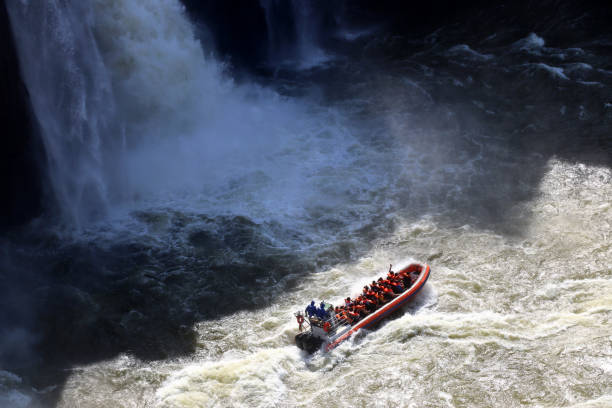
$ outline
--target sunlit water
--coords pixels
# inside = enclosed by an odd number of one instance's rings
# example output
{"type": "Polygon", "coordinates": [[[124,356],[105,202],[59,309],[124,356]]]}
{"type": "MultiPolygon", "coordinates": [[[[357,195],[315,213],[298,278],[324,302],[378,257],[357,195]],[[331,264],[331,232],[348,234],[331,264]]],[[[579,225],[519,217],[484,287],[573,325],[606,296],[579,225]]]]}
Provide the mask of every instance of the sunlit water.
{"type": "Polygon", "coordinates": [[[466,226],[442,228],[432,216],[404,224],[391,236],[377,241],[373,249],[356,261],[313,274],[304,279],[296,290],[280,296],[273,306],[196,324],[199,336],[196,354],[188,359],[144,364],[126,355],[101,364],[77,368],[68,381],[60,406],[160,406],[164,407],[241,406],[386,406],[610,406],[612,381],[610,317],[612,312],[611,244],[609,235],[612,212],[608,197],[612,194],[611,174],[610,170],[552,160],[534,201],[524,204],[529,211],[529,228],[512,238],[466,226]],[[308,356],[292,345],[296,327],[292,314],[312,298],[337,301],[383,271],[387,262],[409,262],[408,256],[431,263],[433,276],[415,302],[406,308],[404,315],[371,332],[361,333],[329,354],[308,356]]]}
{"type": "MultiPolygon", "coordinates": [[[[155,287],[145,294],[164,293],[172,305],[194,315],[195,351],[183,357],[143,360],[126,351],[108,360],[72,367],[59,395],[59,407],[321,407],[489,407],[599,407],[612,406],[612,239],[612,171],[594,160],[583,162],[537,150],[537,143],[524,132],[545,130],[549,141],[560,139],[547,126],[562,119],[584,132],[589,115],[607,115],[601,100],[582,102],[555,93],[559,83],[609,81],[607,74],[587,67],[567,58],[589,59],[583,52],[550,48],[535,34],[502,47],[480,52],[465,44],[437,45],[435,34],[425,55],[396,60],[389,69],[371,69],[367,61],[348,66],[348,79],[337,84],[324,77],[319,85],[333,96],[327,101],[302,91],[310,82],[298,76],[293,85],[301,96],[282,96],[287,87],[269,88],[252,84],[236,85],[223,74],[222,66],[202,52],[177,2],[168,0],[146,6],[133,1],[96,1],[88,14],[112,85],[119,129],[112,145],[86,145],[113,159],[100,165],[93,178],[104,198],[105,216],[86,222],[89,202],[78,202],[67,211],[80,222],[77,231],[50,228],[60,250],[78,244],[104,249],[136,243],[144,247],[141,264],[114,271],[136,279],[137,289],[155,287]],[[304,355],[292,342],[297,329],[293,314],[313,299],[337,302],[384,272],[390,263],[399,267],[414,260],[431,264],[432,274],[426,286],[400,316],[371,331],[361,332],[329,354],[304,355]],[[535,108],[516,91],[515,101],[496,97],[506,86],[495,83],[501,74],[517,79],[516,88],[553,83],[541,91],[546,102],[535,108]],[[233,265],[250,268],[261,274],[243,285],[232,274],[233,265]],[[216,279],[233,291],[216,293],[207,280],[216,279]],[[460,102],[436,103],[435,87],[441,95],[457,97],[460,102]],[[238,303],[229,313],[196,311],[238,303]],[[156,284],[176,276],[180,284],[156,284]],[[499,126],[500,134],[491,131],[491,122],[499,126]],[[279,268],[289,258],[289,271],[279,268]]],[[[14,373],[0,371],[0,405],[26,406],[55,389],[34,389],[14,373]]],[[[149,310],[131,310],[119,319],[126,328],[149,310]]],[[[62,178],[63,168],[53,181],[83,186],[93,179],[62,178]]],[[[46,144],[63,146],[61,136],[52,134],[46,144]]],[[[386,45],[375,37],[366,49],[386,45]]]]}

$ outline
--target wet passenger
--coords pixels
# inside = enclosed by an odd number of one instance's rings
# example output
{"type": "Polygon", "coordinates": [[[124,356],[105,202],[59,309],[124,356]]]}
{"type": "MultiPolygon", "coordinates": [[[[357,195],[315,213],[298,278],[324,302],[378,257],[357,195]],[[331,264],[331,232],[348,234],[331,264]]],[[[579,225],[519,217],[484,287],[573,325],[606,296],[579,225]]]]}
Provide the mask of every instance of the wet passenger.
{"type": "Polygon", "coordinates": [[[387,287],[383,287],[383,291],[384,295],[386,298],[390,298],[395,297],[394,291],[387,287]]]}
{"type": "Polygon", "coordinates": [[[350,310],[346,310],[345,313],[345,315],[350,324],[352,324],[358,321],[360,316],[356,313],[355,312],[350,310]]]}
{"type": "Polygon", "coordinates": [[[317,314],[317,309],[315,305],[315,301],[313,300],[312,300],[310,305],[306,307],[305,311],[308,315],[308,317],[312,317],[317,314]]]}
{"type": "Polygon", "coordinates": [[[361,304],[363,303],[359,303],[355,305],[353,311],[357,313],[362,317],[367,315],[367,311],[365,309],[365,305],[361,304]]]}
{"type": "Polygon", "coordinates": [[[367,299],[366,302],[366,308],[371,312],[375,310],[377,306],[377,302],[375,297],[372,299],[367,299]]]}
{"type": "Polygon", "coordinates": [[[397,282],[393,282],[391,285],[391,287],[392,291],[396,294],[402,293],[404,289],[401,283],[397,282]]]}
{"type": "Polygon", "coordinates": [[[325,319],[329,317],[329,315],[325,306],[325,302],[323,300],[320,304],[320,310],[319,308],[317,314],[321,319],[325,319]]]}
{"type": "Polygon", "coordinates": [[[327,316],[325,309],[319,308],[316,309],[316,314],[317,318],[321,320],[325,320],[327,316]]]}

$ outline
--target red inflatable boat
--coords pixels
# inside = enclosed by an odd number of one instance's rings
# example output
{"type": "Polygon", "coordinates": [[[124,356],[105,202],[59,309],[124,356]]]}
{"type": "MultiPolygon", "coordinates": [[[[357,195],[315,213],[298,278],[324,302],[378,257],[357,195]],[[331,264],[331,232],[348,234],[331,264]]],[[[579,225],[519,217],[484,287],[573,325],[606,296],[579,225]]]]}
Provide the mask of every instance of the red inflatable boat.
{"type": "Polygon", "coordinates": [[[312,309],[312,305],[308,307],[305,314],[300,311],[295,314],[302,331],[295,336],[296,345],[307,352],[312,353],[322,348],[326,351],[330,351],[361,328],[370,328],[393,313],[397,311],[419,292],[425,284],[430,274],[430,268],[427,264],[413,263],[397,272],[392,272],[390,267],[387,279],[381,278],[372,285],[364,287],[364,291],[354,302],[347,298],[345,306],[335,308],[328,304],[322,304],[318,310],[312,309]],[[379,299],[371,293],[376,293],[379,299]],[[368,305],[367,311],[363,305],[368,305]],[[389,289],[393,288],[393,294],[389,289]],[[387,296],[383,296],[385,291],[387,296]],[[359,310],[359,315],[355,312],[359,310]]]}

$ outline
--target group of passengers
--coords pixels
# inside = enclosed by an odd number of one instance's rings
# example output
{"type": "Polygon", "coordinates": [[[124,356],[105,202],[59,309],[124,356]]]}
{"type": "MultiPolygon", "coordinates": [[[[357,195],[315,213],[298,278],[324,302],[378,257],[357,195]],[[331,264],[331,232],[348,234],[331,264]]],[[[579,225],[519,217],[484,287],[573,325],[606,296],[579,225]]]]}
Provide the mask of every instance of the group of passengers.
{"type": "Polygon", "coordinates": [[[333,308],[331,305],[326,309],[325,302],[321,302],[319,308],[316,307],[314,299],[310,305],[306,307],[305,311],[309,318],[315,317],[320,320],[325,320],[330,317],[330,313],[333,308]]]}
{"type": "Polygon", "coordinates": [[[311,318],[316,317],[320,322],[331,320],[334,324],[341,324],[345,322],[351,325],[355,323],[399,295],[407,289],[411,287],[418,277],[418,272],[414,271],[410,272],[403,271],[399,273],[393,272],[390,267],[386,279],[380,278],[369,285],[364,286],[362,294],[354,299],[347,297],[343,306],[337,306],[333,309],[333,313],[330,317],[330,313],[331,307],[325,310],[325,305],[323,301],[318,309],[314,301],[306,308],[306,312],[311,318]]]}

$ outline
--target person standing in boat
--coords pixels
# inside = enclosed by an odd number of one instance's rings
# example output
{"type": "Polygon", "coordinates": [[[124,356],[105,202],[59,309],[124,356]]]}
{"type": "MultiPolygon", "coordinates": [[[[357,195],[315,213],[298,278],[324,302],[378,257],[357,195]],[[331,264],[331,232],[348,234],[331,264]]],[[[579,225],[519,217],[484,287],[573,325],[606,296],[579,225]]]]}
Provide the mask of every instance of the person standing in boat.
{"type": "Polygon", "coordinates": [[[324,320],[328,318],[329,317],[325,308],[325,303],[321,301],[320,308],[316,309],[316,314],[319,319],[320,320],[324,320]]]}
{"type": "Polygon", "coordinates": [[[312,300],[310,305],[307,306],[305,310],[309,318],[310,318],[316,315],[317,313],[317,309],[315,305],[315,301],[313,300],[312,300]]]}

